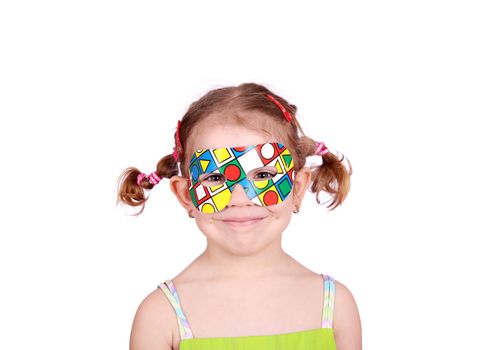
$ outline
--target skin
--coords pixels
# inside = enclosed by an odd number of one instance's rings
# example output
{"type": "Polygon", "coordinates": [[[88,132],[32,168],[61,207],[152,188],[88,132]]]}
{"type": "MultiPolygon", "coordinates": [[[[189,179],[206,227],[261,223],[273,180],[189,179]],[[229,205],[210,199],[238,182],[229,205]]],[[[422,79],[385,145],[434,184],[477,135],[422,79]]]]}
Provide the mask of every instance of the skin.
{"type": "MultiPolygon", "coordinates": [[[[310,182],[311,172],[307,167],[297,171],[292,192],[282,203],[268,207],[258,206],[247,197],[241,186],[237,185],[226,208],[220,212],[211,214],[202,213],[194,207],[189,194],[189,184],[186,178],[174,175],[170,180],[170,188],[184,209],[191,214],[201,232],[205,235],[207,242],[206,250],[177,276],[172,278],[182,302],[184,312],[196,337],[203,337],[277,334],[319,328],[321,324],[323,296],[323,285],[321,276],[302,265],[284,251],[281,246],[282,233],[288,225],[294,210],[300,207],[310,182]],[[258,220],[242,221],[249,218],[258,220]]],[[[158,348],[163,349],[178,349],[180,338],[176,317],[164,294],[157,288],[142,302],[135,317],[130,342],[130,350],[158,348]],[[154,330],[167,327],[171,330],[165,336],[154,330]],[[166,315],[162,320],[159,315],[166,315]]],[[[279,141],[275,137],[237,125],[212,123],[208,120],[199,124],[188,140],[187,145],[191,155],[195,149],[229,147],[279,141]]],[[[352,294],[345,285],[336,280],[333,328],[338,350],[361,350],[361,324],[357,307],[352,294]]]]}

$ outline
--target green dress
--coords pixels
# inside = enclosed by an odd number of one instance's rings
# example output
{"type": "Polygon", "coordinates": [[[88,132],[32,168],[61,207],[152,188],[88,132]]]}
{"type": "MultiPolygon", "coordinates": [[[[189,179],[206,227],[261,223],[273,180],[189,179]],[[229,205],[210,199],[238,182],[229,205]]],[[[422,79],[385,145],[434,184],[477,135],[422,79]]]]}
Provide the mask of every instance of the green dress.
{"type": "Polygon", "coordinates": [[[324,297],[322,315],[322,327],[318,328],[288,333],[267,335],[254,335],[231,337],[216,337],[198,338],[194,337],[188,322],[182,310],[178,294],[172,281],[168,279],[164,283],[160,283],[158,286],[165,294],[176,312],[181,338],[179,346],[179,350],[317,350],[337,350],[332,326],[335,286],[335,281],[331,276],[322,274],[324,285],[324,297]]]}

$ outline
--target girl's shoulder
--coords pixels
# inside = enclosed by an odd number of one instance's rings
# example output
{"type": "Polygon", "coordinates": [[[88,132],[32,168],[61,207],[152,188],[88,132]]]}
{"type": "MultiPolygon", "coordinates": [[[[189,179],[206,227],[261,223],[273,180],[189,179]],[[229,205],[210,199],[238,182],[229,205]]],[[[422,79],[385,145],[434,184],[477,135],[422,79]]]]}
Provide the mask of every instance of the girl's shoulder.
{"type": "Polygon", "coordinates": [[[150,348],[156,348],[162,350],[173,350],[173,332],[174,334],[173,324],[176,324],[176,317],[173,313],[170,303],[158,287],[142,300],[136,312],[132,326],[130,337],[130,350],[150,348]]]}
{"type": "Polygon", "coordinates": [[[361,321],[357,305],[352,293],[349,288],[338,280],[335,280],[334,306],[333,323],[333,328],[338,349],[361,349],[362,337],[361,321]]]}

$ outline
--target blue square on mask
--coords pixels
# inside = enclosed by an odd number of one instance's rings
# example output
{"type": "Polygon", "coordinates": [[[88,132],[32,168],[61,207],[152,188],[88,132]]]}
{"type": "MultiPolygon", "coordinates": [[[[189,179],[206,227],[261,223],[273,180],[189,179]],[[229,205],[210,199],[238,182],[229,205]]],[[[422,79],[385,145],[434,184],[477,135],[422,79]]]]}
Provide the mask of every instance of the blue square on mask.
{"type": "MultiPolygon", "coordinates": [[[[257,194],[254,189],[252,183],[246,178],[237,183],[241,185],[249,198],[251,199],[257,196],[257,194]]],[[[235,184],[229,187],[231,193],[234,189],[235,184]]]]}

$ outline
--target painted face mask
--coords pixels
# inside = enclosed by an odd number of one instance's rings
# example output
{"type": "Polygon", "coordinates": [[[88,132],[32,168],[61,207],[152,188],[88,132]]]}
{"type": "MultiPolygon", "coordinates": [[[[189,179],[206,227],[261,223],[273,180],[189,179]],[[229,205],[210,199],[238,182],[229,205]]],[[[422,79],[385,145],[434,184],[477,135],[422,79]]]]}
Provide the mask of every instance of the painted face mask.
{"type": "Polygon", "coordinates": [[[293,158],[288,149],[281,143],[266,143],[262,144],[227,148],[205,149],[197,150],[191,158],[189,170],[190,176],[190,186],[189,190],[194,206],[204,213],[212,213],[221,211],[227,206],[236,184],[240,184],[251,201],[262,206],[269,206],[278,204],[287,198],[293,186],[294,170],[293,158]]]}

